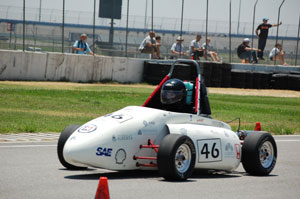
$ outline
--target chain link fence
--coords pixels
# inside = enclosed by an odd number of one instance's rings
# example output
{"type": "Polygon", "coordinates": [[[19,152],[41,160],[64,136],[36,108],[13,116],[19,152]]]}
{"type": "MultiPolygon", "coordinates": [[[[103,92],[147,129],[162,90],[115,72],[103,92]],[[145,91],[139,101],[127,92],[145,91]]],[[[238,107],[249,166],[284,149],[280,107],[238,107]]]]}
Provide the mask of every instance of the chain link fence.
{"type": "MultiPolygon", "coordinates": [[[[72,53],[72,46],[75,41],[79,39],[81,33],[85,33],[90,37],[87,41],[96,54],[115,56],[143,57],[138,51],[138,47],[150,29],[151,25],[151,17],[147,16],[137,16],[129,15],[128,20],[128,37],[126,46],[126,15],[122,16],[121,20],[114,20],[114,34],[113,45],[109,44],[110,25],[112,19],[99,18],[96,11],[95,30],[95,36],[93,33],[93,12],[71,11],[66,8],[64,19],[64,24],[62,23],[63,11],[55,9],[48,9],[26,8],[25,17],[24,49],[31,51],[56,52],[72,53]],[[62,45],[62,36],[64,32],[64,45],[62,45]],[[125,52],[127,45],[127,54],[125,52]],[[95,39],[93,43],[93,36],[95,39]]],[[[23,7],[0,6],[0,49],[8,49],[19,50],[23,49],[23,7]]],[[[153,17],[153,28],[162,38],[161,56],[165,58],[169,58],[171,54],[170,49],[180,32],[180,18],[153,17]]],[[[208,35],[211,39],[211,43],[214,49],[225,63],[229,61],[229,21],[208,21],[208,35]]],[[[296,57],[298,25],[293,25],[285,24],[279,27],[279,42],[283,44],[283,48],[286,53],[286,60],[289,65],[296,65],[296,57]]],[[[183,19],[183,32],[185,50],[187,51],[191,40],[195,39],[196,34],[203,34],[201,42],[204,44],[206,28],[206,20],[183,19]]],[[[232,51],[232,62],[240,62],[236,53],[236,49],[245,37],[252,38],[252,23],[242,23],[232,22],[232,37],[231,41],[232,51]],[[239,30],[236,29],[239,25],[239,30]]],[[[271,28],[269,32],[269,37],[265,51],[266,56],[275,44],[276,34],[276,28],[271,28]]],[[[255,36],[253,47],[257,47],[257,40],[255,36]]],[[[263,63],[272,64],[267,58],[263,63]]],[[[258,23],[254,25],[257,27],[258,23]]]]}

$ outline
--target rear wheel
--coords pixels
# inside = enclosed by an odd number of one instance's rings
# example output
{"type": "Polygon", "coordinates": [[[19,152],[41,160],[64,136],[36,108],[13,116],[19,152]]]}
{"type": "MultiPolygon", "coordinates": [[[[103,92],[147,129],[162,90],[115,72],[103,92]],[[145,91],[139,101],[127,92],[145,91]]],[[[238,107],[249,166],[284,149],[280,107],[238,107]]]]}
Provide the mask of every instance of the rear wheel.
{"type": "Polygon", "coordinates": [[[268,133],[254,133],[252,134],[248,134],[243,144],[242,149],[242,163],[244,168],[246,172],[252,175],[257,175],[261,176],[268,175],[274,168],[276,163],[277,155],[277,147],[274,139],[273,136],[268,133]]]}
{"type": "Polygon", "coordinates": [[[172,134],[168,134],[170,135],[165,136],[161,143],[159,148],[157,161],[158,165],[158,169],[161,176],[168,180],[185,180],[191,175],[194,168],[196,156],[195,147],[192,141],[189,137],[182,135],[172,134]]]}
{"type": "Polygon", "coordinates": [[[77,129],[82,125],[70,125],[66,127],[61,133],[58,141],[57,150],[58,157],[60,162],[65,168],[73,170],[77,170],[86,169],[86,167],[81,167],[75,166],[66,162],[63,156],[63,149],[65,144],[68,139],[76,129],[77,129]]]}

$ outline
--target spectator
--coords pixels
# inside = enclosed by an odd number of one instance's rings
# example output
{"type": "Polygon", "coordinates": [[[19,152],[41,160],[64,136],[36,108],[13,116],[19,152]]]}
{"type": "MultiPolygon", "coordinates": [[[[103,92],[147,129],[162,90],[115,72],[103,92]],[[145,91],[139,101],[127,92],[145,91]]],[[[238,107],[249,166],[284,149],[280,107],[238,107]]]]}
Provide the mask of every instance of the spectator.
{"type": "Polygon", "coordinates": [[[177,56],[180,55],[186,55],[188,54],[184,52],[184,45],[181,43],[185,40],[181,37],[183,36],[178,36],[176,40],[178,41],[172,45],[171,50],[172,54],[177,56]]]}
{"type": "Polygon", "coordinates": [[[212,46],[210,45],[211,39],[209,38],[208,37],[206,43],[203,43],[202,45],[202,49],[206,50],[207,51],[203,53],[205,54],[206,52],[206,56],[211,57],[212,61],[218,61],[219,63],[219,58],[217,53],[213,51],[212,50],[212,46]]]}
{"type": "Polygon", "coordinates": [[[246,37],[243,41],[243,43],[238,46],[237,51],[238,57],[242,59],[242,63],[257,63],[258,62],[257,60],[256,53],[253,51],[260,51],[260,49],[250,48],[249,44],[250,42],[251,41],[247,38],[246,37]],[[253,62],[252,62],[252,58],[253,58],[253,62]]]}
{"type": "Polygon", "coordinates": [[[74,53],[79,54],[89,54],[93,55],[93,53],[89,47],[88,43],[86,41],[88,37],[86,34],[81,34],[80,39],[80,40],[75,41],[74,46],[73,44],[72,51],[73,49],[74,53]]]}
{"type": "Polygon", "coordinates": [[[271,51],[269,55],[269,57],[271,61],[278,60],[279,60],[281,65],[288,65],[285,61],[284,57],[284,53],[282,49],[282,45],[278,43],[277,43],[273,49],[271,51]]]}
{"type": "Polygon", "coordinates": [[[281,22],[278,24],[269,24],[267,23],[269,19],[267,18],[263,18],[263,23],[258,26],[256,30],[256,34],[258,39],[258,49],[262,50],[259,52],[258,53],[258,59],[263,60],[264,60],[263,55],[264,48],[265,48],[268,36],[268,34],[269,28],[281,25],[283,23],[281,22]],[[258,32],[260,29],[260,34],[258,34],[258,32]]]}
{"type": "Polygon", "coordinates": [[[148,36],[144,39],[140,45],[139,50],[141,53],[150,54],[151,54],[151,59],[153,59],[157,56],[155,56],[155,51],[157,54],[157,50],[159,53],[159,49],[160,45],[157,46],[156,44],[155,33],[154,31],[150,31],[148,36]]]}
{"type": "Polygon", "coordinates": [[[158,34],[155,38],[156,42],[156,57],[159,59],[161,59],[160,54],[161,40],[161,38],[158,34]]]}
{"type": "Polygon", "coordinates": [[[190,44],[190,48],[189,48],[191,55],[192,56],[194,60],[198,60],[201,58],[198,58],[204,56],[204,51],[200,45],[201,35],[197,35],[196,38],[197,39],[192,40],[190,44]]]}

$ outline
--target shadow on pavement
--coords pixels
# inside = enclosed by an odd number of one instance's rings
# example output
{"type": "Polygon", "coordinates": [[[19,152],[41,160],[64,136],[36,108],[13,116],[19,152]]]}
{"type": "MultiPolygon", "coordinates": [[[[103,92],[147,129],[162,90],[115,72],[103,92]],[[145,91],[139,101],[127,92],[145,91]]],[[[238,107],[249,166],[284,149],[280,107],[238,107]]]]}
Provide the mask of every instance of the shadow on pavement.
{"type": "MultiPolygon", "coordinates": [[[[134,179],[139,178],[161,178],[161,181],[170,182],[165,180],[161,177],[157,171],[139,171],[141,170],[133,171],[111,171],[97,172],[97,169],[88,169],[90,170],[85,170],[86,172],[91,171],[94,173],[83,173],[72,175],[65,176],[66,179],[79,180],[99,180],[100,177],[106,177],[110,179],[111,180],[134,179]]],[[[184,182],[189,182],[196,181],[196,179],[205,179],[226,178],[234,178],[241,177],[244,175],[249,175],[243,172],[231,172],[231,173],[220,171],[211,171],[195,170],[190,178],[186,181],[184,182]]],[[[178,182],[182,182],[184,181],[180,181],[178,182]]]]}

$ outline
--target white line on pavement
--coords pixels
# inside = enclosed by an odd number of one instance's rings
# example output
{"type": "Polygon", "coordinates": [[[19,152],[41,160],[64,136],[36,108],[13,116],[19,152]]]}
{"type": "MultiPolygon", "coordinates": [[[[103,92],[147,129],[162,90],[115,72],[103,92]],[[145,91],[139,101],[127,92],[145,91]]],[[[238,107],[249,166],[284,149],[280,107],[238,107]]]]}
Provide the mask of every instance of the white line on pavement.
{"type": "Polygon", "coordinates": [[[38,147],[57,147],[57,145],[10,145],[8,146],[0,146],[0,148],[23,148],[38,147]]]}

